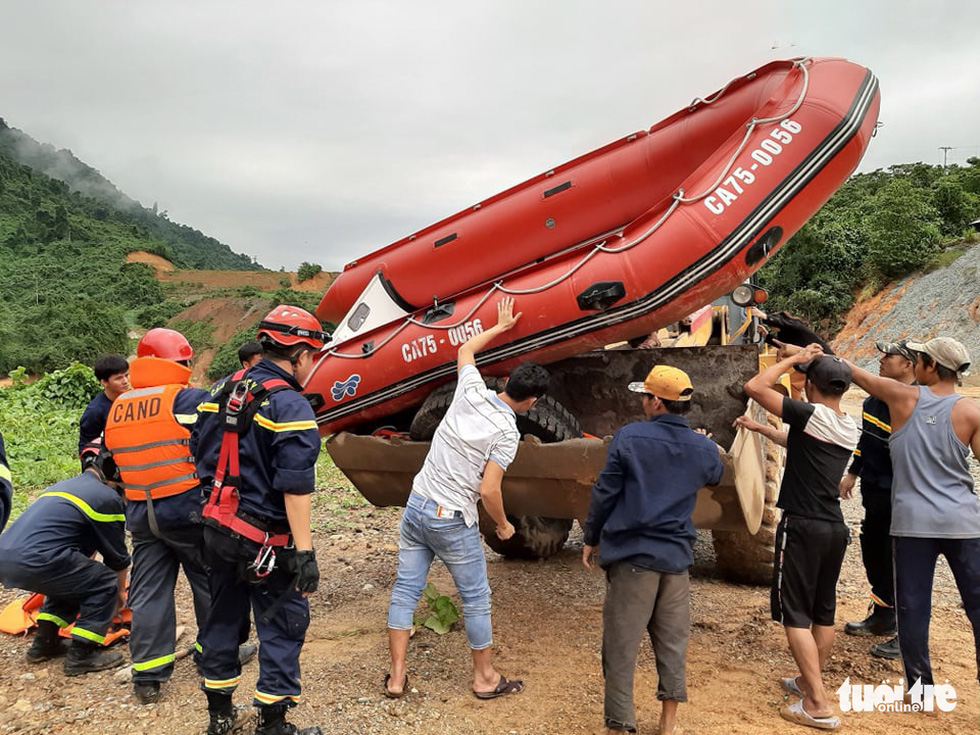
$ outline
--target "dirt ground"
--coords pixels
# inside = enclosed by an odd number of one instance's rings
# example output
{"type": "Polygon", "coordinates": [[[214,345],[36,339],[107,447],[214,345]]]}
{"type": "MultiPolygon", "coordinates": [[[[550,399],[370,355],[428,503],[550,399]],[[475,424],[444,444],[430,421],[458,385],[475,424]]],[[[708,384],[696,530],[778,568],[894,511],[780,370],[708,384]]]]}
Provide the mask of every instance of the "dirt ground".
{"type": "MultiPolygon", "coordinates": [[[[380,696],[387,660],[385,614],[396,563],[397,509],[371,509],[332,472],[315,502],[316,544],[322,579],[320,591],[311,599],[312,621],[303,653],[304,699],[290,717],[298,725],[319,724],[325,733],[375,733],[531,735],[561,733],[583,735],[601,731],[603,686],[599,658],[604,581],[601,573],[585,571],[580,564],[581,535],[577,527],[564,551],[544,562],[513,562],[488,552],[490,581],[494,592],[495,662],[504,674],[526,680],[526,690],[519,695],[481,703],[470,694],[468,651],[460,623],[442,637],[422,627],[411,641],[409,651],[410,695],[395,702],[380,696]]],[[[679,710],[685,732],[760,734],[806,732],[778,717],[777,709],[784,703],[778,680],[795,672],[781,628],[769,620],[767,589],[729,584],[715,576],[710,540],[702,533],[692,574],[692,633],[688,658],[689,702],[679,710]]],[[[58,663],[30,667],[22,659],[30,639],[5,636],[0,642],[0,733],[96,735],[107,732],[188,734],[205,732],[205,704],[191,660],[180,661],[158,705],[139,706],[128,683],[107,672],[66,680],[58,663]]],[[[856,735],[899,732],[957,733],[980,732],[980,710],[971,630],[944,561],[937,572],[931,633],[932,658],[937,683],[948,680],[957,693],[955,710],[937,716],[882,712],[842,714],[845,730],[856,735]]],[[[871,657],[867,650],[873,640],[839,635],[824,681],[833,692],[849,677],[852,684],[898,683],[900,664],[871,657]]],[[[867,588],[856,537],[848,551],[838,591],[838,628],[865,615],[867,588]]],[[[656,670],[649,646],[642,646],[635,685],[640,733],[655,733],[659,707],[655,697],[656,670]]],[[[179,591],[179,617],[192,631],[181,643],[191,642],[194,622],[185,584],[179,591]]],[[[258,668],[248,664],[236,701],[247,704],[258,668]]],[[[439,590],[458,599],[446,571],[436,564],[431,578],[439,590]]],[[[862,513],[858,499],[845,503],[845,513],[855,533],[862,513]]],[[[0,590],[0,604],[13,598],[13,591],[0,590]]],[[[852,396],[848,410],[859,407],[860,396],[852,396]]]]}

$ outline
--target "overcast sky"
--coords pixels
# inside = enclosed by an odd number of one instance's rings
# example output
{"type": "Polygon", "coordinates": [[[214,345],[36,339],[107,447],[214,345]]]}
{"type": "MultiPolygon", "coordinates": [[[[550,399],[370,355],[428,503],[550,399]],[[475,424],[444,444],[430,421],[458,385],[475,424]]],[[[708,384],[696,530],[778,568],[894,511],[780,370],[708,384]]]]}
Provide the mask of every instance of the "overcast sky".
{"type": "Polygon", "coordinates": [[[949,163],[980,155],[980,3],[975,0],[739,0],[667,3],[650,0],[344,0],[258,1],[0,0],[0,117],[37,139],[71,151],[148,207],[157,201],[173,220],[188,224],[275,269],[310,261],[335,271],[349,261],[585,152],[652,124],[769,60],[802,55],[845,56],[874,70],[882,86],[881,128],[859,170],[915,161],[942,163],[941,146],[950,146],[949,163]]]}

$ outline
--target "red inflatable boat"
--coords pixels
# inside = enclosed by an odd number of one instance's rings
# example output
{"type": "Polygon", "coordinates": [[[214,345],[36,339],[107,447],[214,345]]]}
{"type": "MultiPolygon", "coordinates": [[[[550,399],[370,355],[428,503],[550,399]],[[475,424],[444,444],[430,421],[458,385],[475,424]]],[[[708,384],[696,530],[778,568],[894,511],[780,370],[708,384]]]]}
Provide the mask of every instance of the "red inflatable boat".
{"type": "Polygon", "coordinates": [[[477,357],[485,374],[503,374],[523,360],[551,362],[670,324],[735,287],[760,267],[834,192],[860,162],[875,129],[879,107],[878,80],[866,68],[838,58],[807,58],[768,63],[653,126],[571,161],[347,265],[322,299],[316,315],[339,325],[308,380],[306,390],[324,395],[317,419],[324,434],[383,419],[421,402],[433,387],[455,376],[456,348],[472,334],[494,324],[498,298],[512,294],[523,316],[518,325],[477,357]]]}

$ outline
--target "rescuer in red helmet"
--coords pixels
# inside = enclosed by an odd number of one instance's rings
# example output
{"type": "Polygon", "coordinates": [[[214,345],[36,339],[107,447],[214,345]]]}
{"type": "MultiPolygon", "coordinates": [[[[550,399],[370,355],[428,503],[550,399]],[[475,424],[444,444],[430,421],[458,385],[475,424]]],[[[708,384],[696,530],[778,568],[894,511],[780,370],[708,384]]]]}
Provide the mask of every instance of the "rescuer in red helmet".
{"type": "MultiPolygon", "coordinates": [[[[126,522],[133,541],[133,562],[128,601],[133,614],[130,647],[133,665],[134,694],[145,705],[159,700],[161,683],[170,679],[175,658],[175,586],[178,570],[182,567],[191,587],[200,638],[210,604],[207,575],[201,557],[201,490],[189,444],[191,429],[197,420],[198,405],[209,397],[207,391],[190,386],[192,347],[181,333],[164,327],[149,330],[137,344],[137,358],[129,365],[132,389],[118,396],[110,407],[104,434],[104,445],[110,450],[120,473],[126,497],[126,522]]],[[[246,647],[241,651],[246,658],[255,653],[246,647]]],[[[240,643],[244,643],[249,632],[245,628],[240,643]]]]}
{"type": "Polygon", "coordinates": [[[284,305],[274,309],[259,323],[257,337],[263,348],[263,359],[247,370],[241,370],[213,385],[209,400],[202,404],[192,443],[199,475],[206,494],[204,540],[213,602],[202,642],[204,681],[210,719],[208,735],[221,735],[240,725],[231,697],[242,676],[233,632],[248,624],[249,609],[253,610],[260,647],[259,675],[252,702],[260,710],[256,735],[320,735],[320,727],[297,728],[285,720],[288,709],[296,704],[301,693],[299,658],[309,620],[307,596],[317,590],[319,575],[311,539],[310,498],[315,486],[315,463],[321,447],[314,412],[300,390],[314,366],[314,355],[328,339],[316,317],[299,307],[284,305]]]}

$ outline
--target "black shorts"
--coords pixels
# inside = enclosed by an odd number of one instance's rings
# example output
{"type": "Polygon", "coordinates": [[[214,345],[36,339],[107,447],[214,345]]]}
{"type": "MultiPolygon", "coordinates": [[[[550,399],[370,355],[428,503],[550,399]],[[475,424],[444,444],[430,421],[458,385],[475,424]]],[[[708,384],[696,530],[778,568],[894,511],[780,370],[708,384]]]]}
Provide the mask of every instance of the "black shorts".
{"type": "Polygon", "coordinates": [[[844,523],[784,515],[777,528],[775,543],[774,573],[771,591],[771,612],[773,620],[787,627],[808,628],[813,624],[833,627],[836,607],[836,588],[849,538],[849,530],[844,523]]]}

